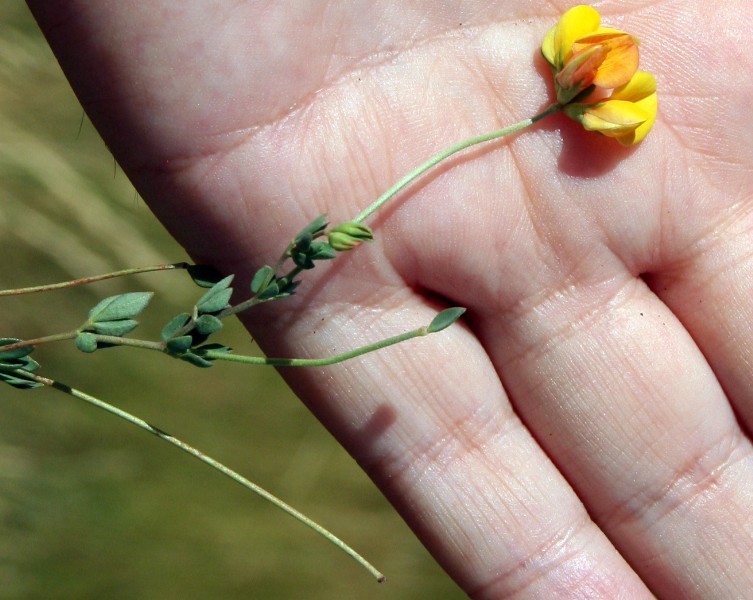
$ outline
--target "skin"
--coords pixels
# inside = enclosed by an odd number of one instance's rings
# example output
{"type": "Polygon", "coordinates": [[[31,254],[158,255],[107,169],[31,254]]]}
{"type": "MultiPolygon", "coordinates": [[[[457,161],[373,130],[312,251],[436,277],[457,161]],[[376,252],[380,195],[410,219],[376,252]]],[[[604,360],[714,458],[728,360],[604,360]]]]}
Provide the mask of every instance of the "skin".
{"type": "MultiPolygon", "coordinates": [[[[456,304],[470,309],[460,326],[336,366],[282,373],[299,395],[366,470],[449,574],[472,598],[646,598],[733,598],[753,590],[753,459],[750,435],[753,419],[753,152],[749,105],[753,91],[751,41],[753,17],[746,0],[616,0],[597,3],[604,22],[641,38],[641,68],[656,74],[660,106],[656,127],[640,145],[628,150],[558,114],[511,138],[457,156],[408,189],[371,220],[377,240],[307,274],[295,297],[254,310],[246,325],[270,355],[324,356],[428,323],[437,309],[456,304]]],[[[353,217],[405,172],[452,143],[530,117],[553,101],[551,76],[537,49],[543,36],[571,2],[527,0],[449,3],[364,0],[345,2],[76,1],[28,2],[88,114],[154,213],[197,261],[210,263],[247,281],[256,268],[274,261],[294,233],[323,211],[336,223],[353,217]]]]}

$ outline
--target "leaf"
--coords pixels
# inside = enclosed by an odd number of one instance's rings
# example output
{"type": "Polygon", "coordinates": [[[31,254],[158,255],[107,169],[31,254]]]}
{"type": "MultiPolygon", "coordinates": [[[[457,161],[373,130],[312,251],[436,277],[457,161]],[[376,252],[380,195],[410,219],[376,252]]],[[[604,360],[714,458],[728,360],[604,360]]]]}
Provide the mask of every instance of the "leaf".
{"type": "Polygon", "coordinates": [[[272,280],[262,292],[258,294],[258,299],[265,300],[276,297],[279,293],[279,287],[277,281],[272,280]]]}
{"type": "Polygon", "coordinates": [[[33,389],[41,387],[45,385],[40,382],[25,378],[21,373],[14,374],[6,373],[0,373],[0,381],[4,382],[18,389],[33,389]]]}
{"type": "Polygon", "coordinates": [[[197,367],[206,368],[213,366],[213,363],[209,360],[203,358],[191,352],[187,352],[176,357],[180,359],[190,363],[197,367]]]}
{"type": "Polygon", "coordinates": [[[75,339],[75,346],[81,351],[87,353],[91,353],[97,351],[97,342],[96,337],[93,333],[83,332],[77,335],[75,339]]]}
{"type": "Polygon", "coordinates": [[[199,353],[210,350],[212,351],[226,353],[231,353],[233,348],[217,343],[208,343],[210,344],[205,344],[196,348],[197,353],[199,353]]]}
{"type": "Polygon", "coordinates": [[[322,235],[328,225],[328,221],[326,215],[320,215],[299,232],[299,233],[295,238],[293,242],[295,246],[308,245],[311,240],[322,235]]]}
{"type": "MultiPolygon", "coordinates": [[[[28,355],[34,350],[34,346],[26,346],[7,351],[3,351],[1,347],[0,348],[0,361],[8,361],[18,359],[28,355]]],[[[17,338],[0,338],[0,346],[8,345],[22,341],[17,338]]]]}
{"type": "Polygon", "coordinates": [[[274,271],[272,267],[267,264],[256,272],[252,280],[250,288],[252,293],[256,294],[264,290],[269,283],[274,279],[274,271]]]}
{"type": "Polygon", "coordinates": [[[6,359],[0,362],[0,372],[5,372],[3,373],[14,375],[17,369],[22,369],[28,371],[34,371],[39,368],[39,364],[33,358],[26,356],[13,359],[6,359]]]}
{"type": "Polygon", "coordinates": [[[201,335],[208,336],[223,328],[223,324],[222,321],[213,315],[207,314],[202,314],[195,322],[195,327],[197,332],[201,335]]]}
{"type": "Polygon", "coordinates": [[[107,335],[119,337],[123,336],[129,333],[138,326],[138,322],[132,319],[123,319],[114,321],[97,322],[92,325],[96,333],[103,335],[107,335]]]}
{"type": "Polygon", "coordinates": [[[109,297],[102,300],[90,310],[88,319],[90,323],[102,322],[133,318],[143,311],[153,296],[153,292],[131,292],[123,294],[109,297]]]}
{"type": "Polygon", "coordinates": [[[216,269],[208,265],[191,265],[187,267],[187,272],[197,286],[205,288],[209,288],[222,280],[222,274],[216,269]]]}
{"type": "Polygon", "coordinates": [[[192,317],[187,313],[180,313],[164,326],[161,332],[161,339],[166,342],[174,337],[176,333],[188,324],[192,317]]]}
{"type": "Polygon", "coordinates": [[[309,256],[314,260],[328,260],[336,257],[337,253],[333,247],[327,242],[316,242],[313,243],[309,252],[309,256]]]}
{"type": "Polygon", "coordinates": [[[233,290],[229,287],[235,275],[229,275],[214,285],[197,301],[196,306],[199,313],[213,313],[218,312],[227,307],[233,290]]]}
{"type": "Polygon", "coordinates": [[[462,307],[452,307],[454,308],[449,308],[442,311],[436,315],[427,329],[427,333],[436,333],[452,325],[467,310],[462,307]]]}
{"type": "Polygon", "coordinates": [[[177,355],[190,349],[193,344],[193,338],[189,334],[175,338],[173,338],[167,341],[166,346],[168,353],[177,355]]]}

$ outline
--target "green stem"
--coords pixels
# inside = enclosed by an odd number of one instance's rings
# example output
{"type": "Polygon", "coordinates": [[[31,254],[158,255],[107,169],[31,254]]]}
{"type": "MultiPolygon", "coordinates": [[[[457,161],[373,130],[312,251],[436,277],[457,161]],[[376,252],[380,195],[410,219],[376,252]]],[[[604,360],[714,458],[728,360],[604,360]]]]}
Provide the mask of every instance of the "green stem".
{"type": "Polygon", "coordinates": [[[27,294],[69,288],[123,276],[156,271],[160,271],[176,269],[184,269],[188,267],[188,263],[180,262],[181,263],[164,264],[126,269],[99,275],[86,277],[68,281],[31,287],[7,290],[0,290],[0,297],[27,294]]]}
{"type": "Polygon", "coordinates": [[[266,490],[219,462],[184,442],[129,413],[96,398],[84,392],[70,387],[60,382],[19,369],[19,375],[56,389],[116,416],[152,434],[192,456],[263,498],[315,531],[349,555],[374,576],[379,583],[385,580],[384,575],[353,549],[335,535],[266,490]]]}
{"type": "Polygon", "coordinates": [[[78,330],[74,330],[74,331],[50,335],[32,339],[23,340],[2,346],[0,346],[0,351],[5,352],[19,348],[35,346],[57,341],[67,340],[75,338],[78,334],[78,330]]]}
{"type": "Polygon", "coordinates": [[[553,104],[537,115],[501,129],[485,134],[473,137],[458,143],[442,151],[425,162],[399,180],[360,214],[354,218],[353,222],[360,223],[369,217],[401,190],[433,167],[455,154],[473,146],[501,138],[520,131],[532,125],[538,121],[555,113],[561,109],[560,104],[553,104]]]}
{"type": "Polygon", "coordinates": [[[358,356],[428,334],[429,332],[426,326],[418,329],[400,334],[344,353],[323,358],[304,359],[296,358],[275,358],[240,355],[212,350],[208,350],[202,353],[202,357],[211,360],[221,360],[258,365],[265,365],[281,367],[317,367],[326,366],[343,362],[358,356]]]}
{"type": "Polygon", "coordinates": [[[165,343],[126,337],[106,335],[89,332],[91,333],[97,341],[115,346],[126,346],[135,347],[162,352],[165,350],[165,343]]]}

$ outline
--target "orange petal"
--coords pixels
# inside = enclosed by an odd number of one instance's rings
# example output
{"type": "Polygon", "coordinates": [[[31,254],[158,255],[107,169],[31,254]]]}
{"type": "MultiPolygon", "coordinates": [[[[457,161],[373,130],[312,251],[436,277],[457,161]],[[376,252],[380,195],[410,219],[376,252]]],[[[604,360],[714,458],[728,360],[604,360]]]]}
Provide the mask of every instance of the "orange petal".
{"type": "Polygon", "coordinates": [[[606,34],[591,37],[599,40],[597,44],[608,47],[608,52],[604,60],[599,67],[593,81],[595,85],[604,88],[615,88],[627,84],[636,72],[639,64],[639,55],[638,48],[633,37],[627,34],[606,34]]]}

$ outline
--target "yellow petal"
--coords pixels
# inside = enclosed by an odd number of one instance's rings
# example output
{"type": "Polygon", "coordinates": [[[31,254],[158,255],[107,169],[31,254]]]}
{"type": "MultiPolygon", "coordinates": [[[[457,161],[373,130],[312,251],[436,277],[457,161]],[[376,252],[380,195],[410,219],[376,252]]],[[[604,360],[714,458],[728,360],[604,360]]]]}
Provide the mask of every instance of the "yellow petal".
{"type": "Polygon", "coordinates": [[[656,82],[654,76],[650,73],[642,71],[637,71],[630,81],[624,85],[615,89],[611,95],[611,99],[618,100],[624,100],[633,102],[637,102],[656,93],[656,82]]]}
{"type": "Polygon", "coordinates": [[[584,128],[591,131],[597,131],[609,137],[621,137],[634,132],[649,119],[649,114],[635,103],[622,100],[608,100],[589,107],[584,111],[581,121],[584,128]]]}
{"type": "Polygon", "coordinates": [[[554,41],[555,33],[557,26],[555,25],[548,31],[543,40],[541,50],[544,57],[551,66],[556,67],[555,60],[555,56],[554,41]]]}
{"type": "Polygon", "coordinates": [[[593,33],[599,29],[600,21],[600,14],[590,6],[580,5],[572,8],[564,13],[555,27],[547,35],[542,46],[542,51],[549,62],[559,69],[572,56],[572,46],[577,39],[593,33]]]}
{"type": "Polygon", "coordinates": [[[642,141],[651,129],[655,123],[658,106],[657,93],[653,93],[645,98],[634,103],[635,105],[646,113],[648,117],[634,132],[621,138],[617,138],[620,143],[624,145],[633,145],[642,141]]]}

